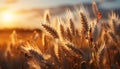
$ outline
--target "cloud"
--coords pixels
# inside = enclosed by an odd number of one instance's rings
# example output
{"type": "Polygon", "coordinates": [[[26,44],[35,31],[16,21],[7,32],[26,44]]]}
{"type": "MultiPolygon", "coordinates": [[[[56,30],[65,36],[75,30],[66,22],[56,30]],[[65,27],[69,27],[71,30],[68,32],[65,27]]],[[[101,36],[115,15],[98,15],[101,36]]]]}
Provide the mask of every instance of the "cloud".
{"type": "Polygon", "coordinates": [[[2,12],[8,9],[8,8],[4,6],[5,7],[0,7],[0,12],[2,12]]]}
{"type": "Polygon", "coordinates": [[[19,1],[17,0],[5,0],[5,4],[13,4],[19,1]]]}
{"type": "Polygon", "coordinates": [[[44,9],[34,8],[32,9],[22,9],[15,12],[16,14],[25,15],[23,16],[30,14],[28,15],[32,15],[28,17],[29,19],[34,18],[38,18],[42,16],[43,16],[45,10],[44,9]]]}

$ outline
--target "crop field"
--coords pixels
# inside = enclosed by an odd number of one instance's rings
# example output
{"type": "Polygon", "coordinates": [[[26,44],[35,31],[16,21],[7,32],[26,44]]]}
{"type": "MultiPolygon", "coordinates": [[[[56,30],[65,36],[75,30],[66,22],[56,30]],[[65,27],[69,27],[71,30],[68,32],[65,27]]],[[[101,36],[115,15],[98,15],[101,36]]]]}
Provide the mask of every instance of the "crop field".
{"type": "Polygon", "coordinates": [[[80,8],[75,10],[74,15],[73,13],[70,9],[66,9],[66,17],[62,18],[58,16],[59,17],[52,17],[49,11],[45,12],[44,17],[40,19],[40,28],[38,29],[27,30],[23,29],[16,29],[18,28],[12,29],[4,29],[0,30],[0,69],[120,69],[120,21],[118,14],[113,11],[107,15],[110,17],[104,20],[103,18],[104,14],[101,14],[97,5],[95,2],[92,2],[92,8],[94,16],[94,18],[92,18],[88,15],[91,14],[83,7],[80,8]]]}

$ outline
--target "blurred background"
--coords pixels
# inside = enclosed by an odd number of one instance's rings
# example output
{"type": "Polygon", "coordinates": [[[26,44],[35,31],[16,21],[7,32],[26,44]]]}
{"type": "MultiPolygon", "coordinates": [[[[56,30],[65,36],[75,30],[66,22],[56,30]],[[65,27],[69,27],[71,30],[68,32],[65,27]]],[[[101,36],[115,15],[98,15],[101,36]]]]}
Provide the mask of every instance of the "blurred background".
{"type": "Polygon", "coordinates": [[[0,0],[0,28],[9,28],[13,27],[22,28],[39,28],[40,24],[40,17],[43,17],[44,11],[49,10],[52,16],[62,16],[66,10],[67,9],[69,8],[70,10],[74,10],[76,6],[77,7],[79,8],[82,4],[90,13],[90,17],[93,17],[91,5],[92,1],[96,1],[100,11],[102,11],[100,12],[105,15],[103,15],[104,20],[106,18],[108,18],[108,14],[110,11],[114,11],[118,13],[116,14],[120,14],[119,11],[120,13],[120,0],[0,0]]]}
{"type": "MultiPolygon", "coordinates": [[[[31,65],[36,66],[42,65],[41,67],[49,68],[49,63],[46,62],[43,55],[49,55],[50,52],[51,57],[49,60],[52,65],[60,67],[67,67],[64,69],[68,69],[74,67],[85,67],[85,69],[88,65],[92,69],[99,69],[96,64],[98,64],[98,60],[99,56],[101,61],[102,60],[99,65],[102,66],[107,66],[103,69],[110,69],[109,66],[113,69],[120,69],[120,68],[116,68],[120,66],[120,62],[119,58],[120,56],[119,47],[120,32],[119,34],[120,25],[118,22],[114,22],[117,18],[114,14],[113,19],[115,20],[109,19],[108,18],[108,14],[112,11],[116,12],[120,17],[120,0],[0,0],[0,69],[27,69],[32,66],[31,65]],[[49,30],[47,32],[47,29],[50,25],[43,26],[40,24],[45,22],[44,15],[46,11],[49,11],[51,15],[50,21],[48,18],[48,22],[52,23],[54,29],[55,27],[56,31],[52,30],[53,36],[56,35],[58,38],[60,34],[60,40],[56,37],[54,41],[53,39],[55,38],[51,38],[51,36],[45,34],[51,33],[50,32],[49,30]],[[27,51],[23,50],[21,50],[24,45],[29,52],[34,54],[39,60],[40,64],[39,65],[36,61],[35,63],[29,62],[31,63],[29,67],[28,65],[29,63],[27,57],[28,59],[29,57],[31,62],[31,57],[33,55],[27,55],[27,51]],[[85,8],[89,14],[88,21],[92,25],[87,24],[86,19],[82,13],[81,15],[82,20],[76,11],[76,8],[78,11],[81,7],[81,6],[85,8]],[[99,11],[96,15],[97,15],[97,18],[101,18],[101,14],[103,19],[99,20],[102,22],[96,22],[96,18],[92,10],[92,2],[95,1],[98,7],[99,11]],[[68,9],[72,12],[78,15],[75,15],[76,20],[67,18],[66,15],[65,15],[68,9]],[[71,44],[68,48],[72,50],[73,48],[73,52],[70,52],[66,49],[62,48],[65,41],[65,46],[67,46],[66,43],[67,41],[67,44],[70,40],[71,44]],[[32,48],[39,52],[39,49],[37,49],[37,46],[39,47],[42,52],[43,50],[43,54],[42,55],[40,51],[39,56],[38,56],[37,52],[33,52],[31,48],[32,48]],[[59,17],[63,18],[63,20],[57,20],[58,16],[59,17]],[[105,24],[110,20],[110,27],[109,24],[105,24]],[[57,56],[61,56],[61,53],[63,54],[63,56],[58,58],[57,56]],[[83,24],[83,28],[84,26],[86,28],[82,30],[82,26],[83,24]],[[106,59],[101,59],[100,55],[106,59]],[[73,26],[74,24],[72,23],[76,23],[77,26],[73,26]],[[54,45],[57,46],[61,45],[59,46],[61,47],[54,47],[54,45]],[[82,51],[82,46],[84,50],[84,52],[83,53],[82,51]],[[66,58],[66,54],[68,54],[68,58],[66,58]],[[56,29],[57,28],[58,26],[62,28],[56,29]],[[85,57],[84,61],[80,59],[84,58],[85,57]],[[72,44],[76,46],[76,47],[72,46],[72,44]],[[24,55],[23,53],[22,51],[23,51],[25,51],[24,55]],[[70,25],[69,24],[71,25],[67,27],[66,25],[70,25]],[[63,51],[63,52],[60,53],[59,51],[63,51]],[[91,31],[89,32],[85,33],[87,32],[85,31],[91,31]],[[68,53],[73,53],[69,55],[68,53]],[[74,53],[78,53],[76,54],[74,56],[74,53]],[[88,64],[89,60],[91,62],[88,64]],[[62,21],[66,21],[64,22],[62,23],[62,21]],[[77,23],[81,23],[81,24],[77,24],[77,23]],[[43,27],[41,30],[41,26],[43,27]],[[69,28],[74,28],[74,31],[73,29],[69,28]],[[36,47],[32,47],[32,46],[36,46],[36,47]],[[95,57],[96,55],[97,53],[97,57],[95,57]],[[89,59],[93,59],[92,61],[89,59]],[[103,26],[105,27],[100,27],[103,26]],[[44,28],[45,30],[42,29],[44,28]],[[56,49],[59,48],[61,49],[56,49]],[[51,51],[54,50],[56,51],[51,51]],[[85,51],[85,56],[84,54],[85,51]],[[73,58],[72,60],[70,59],[73,58]],[[61,64],[64,63],[63,65],[61,64]],[[71,65],[66,65],[69,64],[71,65]],[[82,56],[81,55],[82,52],[82,56]],[[80,53],[80,57],[79,56],[80,53]]],[[[49,28],[50,30],[53,28],[49,28]]],[[[29,69],[33,69],[35,68],[31,68],[29,69]]]]}

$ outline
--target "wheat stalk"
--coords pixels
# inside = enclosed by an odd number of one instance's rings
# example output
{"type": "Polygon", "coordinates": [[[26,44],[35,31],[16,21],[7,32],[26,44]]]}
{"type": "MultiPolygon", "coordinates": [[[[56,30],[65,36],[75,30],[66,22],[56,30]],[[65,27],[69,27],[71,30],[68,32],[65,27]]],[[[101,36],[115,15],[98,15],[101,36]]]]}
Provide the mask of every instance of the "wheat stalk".
{"type": "Polygon", "coordinates": [[[26,63],[28,63],[30,69],[41,69],[40,65],[34,60],[30,60],[26,63]]]}
{"type": "Polygon", "coordinates": [[[109,32],[109,36],[110,36],[113,42],[118,43],[118,40],[116,36],[113,32],[109,32]]]}
{"type": "Polygon", "coordinates": [[[50,48],[52,58],[55,60],[53,60],[54,62],[56,67],[58,68],[62,67],[61,66],[60,62],[57,56],[56,55],[55,50],[55,46],[51,46],[51,50],[50,48]]]}
{"type": "Polygon", "coordinates": [[[65,39],[66,38],[66,34],[64,26],[61,24],[60,25],[60,33],[62,38],[65,39]]]}
{"type": "Polygon", "coordinates": [[[75,36],[75,27],[74,23],[72,19],[68,20],[70,21],[70,29],[71,31],[73,36],[75,36]]]}
{"type": "Polygon", "coordinates": [[[44,20],[48,23],[50,24],[51,22],[50,23],[51,19],[49,11],[46,11],[44,15],[44,20]]]}
{"type": "Polygon", "coordinates": [[[43,55],[43,54],[39,48],[37,48],[39,47],[35,45],[34,42],[29,41],[27,42],[22,46],[21,47],[20,51],[21,50],[24,54],[25,52],[25,57],[27,57],[28,59],[33,58],[30,60],[35,60],[40,66],[42,68],[51,68],[52,66],[53,65],[46,60],[46,55],[43,55]],[[29,58],[29,57],[30,57],[31,58],[29,58]]]}
{"type": "Polygon", "coordinates": [[[42,25],[48,33],[49,33],[55,38],[59,38],[59,36],[56,30],[49,26],[45,24],[42,24],[42,25]]]}
{"type": "Polygon", "coordinates": [[[69,44],[66,44],[67,47],[74,52],[79,55],[83,57],[85,56],[85,53],[81,50],[77,48],[71,44],[67,43],[69,44]]]}
{"type": "Polygon", "coordinates": [[[97,17],[98,12],[98,8],[95,1],[93,1],[92,4],[92,8],[95,16],[97,17]]]}
{"type": "Polygon", "coordinates": [[[72,41],[72,35],[69,28],[68,27],[66,31],[67,33],[67,39],[70,41],[72,41]]]}
{"type": "Polygon", "coordinates": [[[88,23],[85,15],[81,12],[80,13],[80,17],[83,30],[82,28],[82,30],[84,34],[88,32],[89,26],[88,28],[88,23]]]}
{"type": "Polygon", "coordinates": [[[102,32],[102,28],[100,23],[97,23],[95,26],[93,33],[93,41],[95,42],[99,39],[100,35],[102,32]]]}

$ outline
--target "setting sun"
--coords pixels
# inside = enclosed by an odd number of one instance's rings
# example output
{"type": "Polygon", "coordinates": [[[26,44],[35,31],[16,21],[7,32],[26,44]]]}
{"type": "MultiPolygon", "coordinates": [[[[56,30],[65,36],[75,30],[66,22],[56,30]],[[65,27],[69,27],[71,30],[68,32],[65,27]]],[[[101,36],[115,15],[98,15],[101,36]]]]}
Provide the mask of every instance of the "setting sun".
{"type": "Polygon", "coordinates": [[[6,12],[2,13],[2,21],[6,23],[13,22],[15,17],[13,13],[9,12],[6,12]]]}

